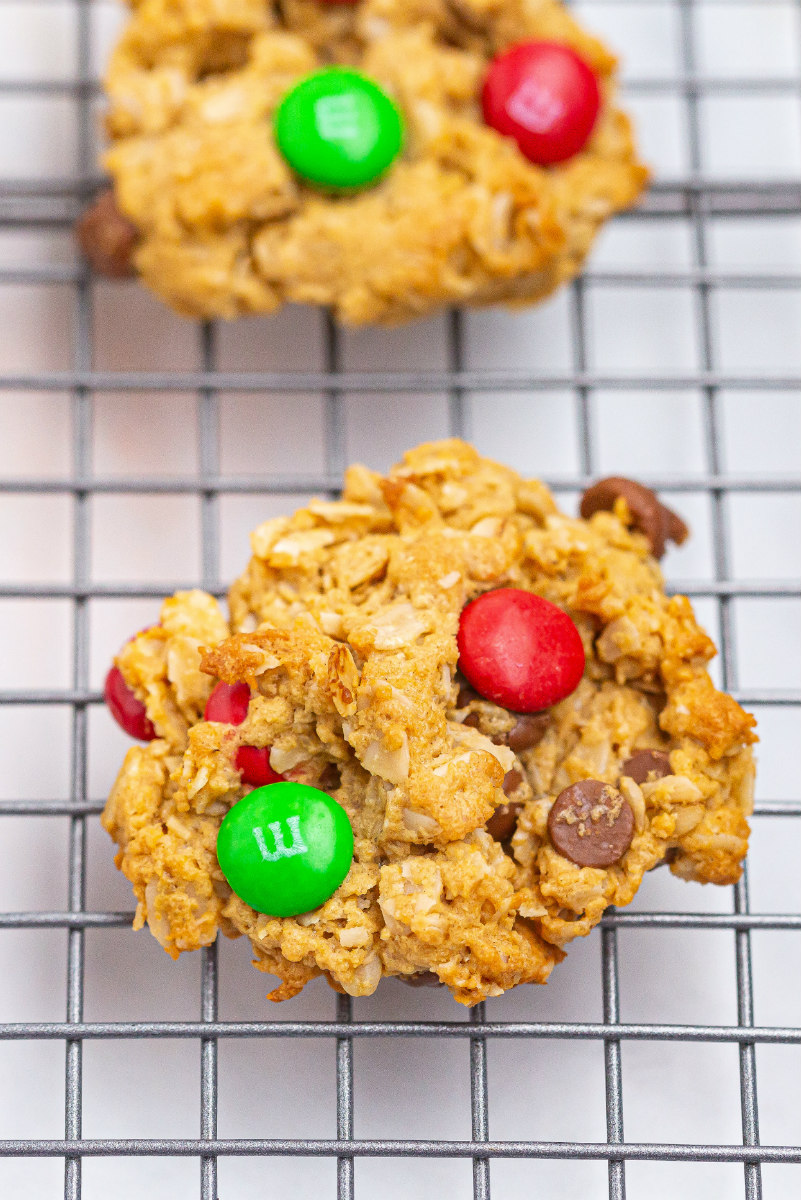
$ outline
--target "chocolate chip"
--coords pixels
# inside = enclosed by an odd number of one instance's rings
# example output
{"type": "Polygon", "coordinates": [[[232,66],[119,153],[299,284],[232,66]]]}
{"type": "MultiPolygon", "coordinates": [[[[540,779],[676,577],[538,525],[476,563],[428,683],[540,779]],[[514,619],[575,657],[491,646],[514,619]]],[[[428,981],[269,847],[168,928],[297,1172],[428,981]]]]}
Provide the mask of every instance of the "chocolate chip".
{"type": "Polygon", "coordinates": [[[514,768],[505,774],[502,786],[504,793],[508,796],[518,789],[523,780],[521,772],[514,768]]]}
{"type": "Polygon", "coordinates": [[[476,712],[470,712],[461,724],[475,728],[479,728],[480,724],[480,715],[476,712]]]}
{"type": "Polygon", "coordinates": [[[341,776],[339,767],[333,763],[327,763],[316,786],[320,789],[329,793],[339,788],[341,784],[341,776]]]}
{"type": "Polygon", "coordinates": [[[559,853],[581,867],[607,867],[618,861],[630,846],[634,831],[634,814],[629,804],[615,788],[598,780],[586,779],[563,790],[555,800],[548,817],[548,828],[552,844],[559,853]]]}
{"type": "Polygon", "coordinates": [[[665,538],[680,546],[686,540],[690,532],[689,528],[682,518],[674,511],[662,505],[665,515],[665,538]]]}
{"type": "Polygon", "coordinates": [[[498,806],[492,816],[487,822],[485,827],[488,833],[498,842],[503,842],[510,838],[515,831],[519,814],[524,806],[516,802],[509,804],[503,804],[498,806]]]}
{"type": "Polygon", "coordinates": [[[678,856],[680,852],[678,847],[671,847],[666,853],[663,859],[661,860],[648,870],[655,870],[670,865],[678,856]]]}
{"type": "Polygon", "coordinates": [[[442,982],[434,972],[428,971],[421,971],[412,974],[399,976],[401,981],[411,987],[434,987],[443,986],[442,982]]]}
{"type": "Polygon", "coordinates": [[[478,693],[466,683],[461,683],[459,687],[456,704],[456,708],[462,708],[466,706],[472,701],[480,699],[478,693]]]}
{"type": "Polygon", "coordinates": [[[623,498],[630,512],[633,525],[643,533],[650,543],[654,557],[663,557],[668,539],[681,545],[690,533],[688,527],[678,515],[660,502],[656,494],[650,489],[635,481],[622,477],[609,477],[598,481],[585,491],[581,501],[580,514],[585,519],[602,510],[612,511],[617,498],[623,498]]]}
{"type": "Polygon", "coordinates": [[[558,910],[557,915],[558,919],[563,921],[574,922],[581,920],[584,915],[583,911],[578,913],[572,910],[563,907],[558,910]]]}
{"type": "Polygon", "coordinates": [[[547,713],[535,713],[520,715],[515,724],[505,737],[506,745],[516,754],[532,748],[540,742],[549,726],[550,720],[547,713]]]}
{"type": "Polygon", "coordinates": [[[134,274],[132,256],[139,236],[136,228],[118,208],[112,189],[108,189],[98,195],[94,202],[87,208],[76,223],[75,234],[81,249],[94,270],[98,273],[109,278],[122,279],[134,274]]]}
{"type": "Polygon", "coordinates": [[[646,783],[651,775],[656,778],[662,778],[671,774],[669,756],[666,752],[659,750],[645,749],[637,752],[624,763],[621,769],[621,774],[630,778],[638,784],[646,783]]]}

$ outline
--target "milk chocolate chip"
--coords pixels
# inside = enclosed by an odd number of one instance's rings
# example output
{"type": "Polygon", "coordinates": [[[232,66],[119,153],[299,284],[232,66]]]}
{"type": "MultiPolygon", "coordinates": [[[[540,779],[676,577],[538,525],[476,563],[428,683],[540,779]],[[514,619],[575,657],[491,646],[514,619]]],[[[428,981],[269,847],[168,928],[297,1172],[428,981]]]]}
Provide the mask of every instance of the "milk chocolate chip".
{"type": "Polygon", "coordinates": [[[678,515],[661,503],[656,494],[650,489],[635,481],[622,477],[608,477],[594,483],[583,495],[580,507],[581,516],[586,519],[600,510],[612,511],[617,498],[624,499],[631,515],[633,525],[643,533],[650,543],[654,557],[662,558],[668,540],[682,545],[689,533],[688,527],[678,515]]]}
{"type": "Polygon", "coordinates": [[[75,234],[80,247],[95,272],[106,277],[120,279],[132,276],[134,272],[132,258],[138,238],[138,230],[123,214],[118,207],[112,190],[108,189],[98,195],[94,202],[87,208],[76,223],[75,234]]]}
{"type": "Polygon", "coordinates": [[[510,838],[515,831],[519,814],[522,810],[523,805],[516,802],[499,805],[485,826],[487,832],[498,842],[503,842],[510,838]]]}
{"type": "Polygon", "coordinates": [[[417,988],[422,987],[434,987],[443,986],[442,982],[434,972],[428,971],[421,971],[412,974],[399,976],[401,981],[409,986],[417,988]]]}
{"type": "Polygon", "coordinates": [[[559,853],[580,867],[607,867],[618,861],[630,846],[634,831],[634,814],[629,804],[615,788],[600,781],[590,779],[579,782],[563,790],[554,802],[548,817],[548,828],[552,844],[559,853]]]}
{"type": "Polygon", "coordinates": [[[547,713],[524,714],[519,716],[515,724],[505,737],[506,744],[514,753],[518,754],[535,746],[539,743],[547,730],[549,725],[549,717],[547,713]]]}
{"type": "Polygon", "coordinates": [[[504,793],[508,796],[517,790],[523,779],[521,772],[514,768],[505,774],[502,786],[504,793]]]}
{"type": "Polygon", "coordinates": [[[467,706],[472,701],[481,699],[477,692],[465,683],[461,683],[459,687],[456,704],[457,709],[467,706]]]}
{"type": "Polygon", "coordinates": [[[662,778],[671,774],[671,768],[668,754],[660,750],[645,749],[637,752],[624,763],[621,769],[621,774],[630,778],[638,784],[646,783],[651,775],[656,778],[662,778]]]}

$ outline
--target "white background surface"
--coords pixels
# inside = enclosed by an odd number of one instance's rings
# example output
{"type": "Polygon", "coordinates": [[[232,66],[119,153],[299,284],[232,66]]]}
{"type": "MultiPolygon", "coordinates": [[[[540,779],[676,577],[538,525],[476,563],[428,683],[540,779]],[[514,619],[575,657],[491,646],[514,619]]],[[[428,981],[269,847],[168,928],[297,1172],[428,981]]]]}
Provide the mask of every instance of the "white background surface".
{"type": "MultiPolygon", "coordinates": [[[[754,379],[752,388],[721,394],[723,469],[740,477],[799,472],[799,395],[761,388],[763,379],[798,375],[801,299],[797,289],[712,290],[713,365],[725,373],[754,379]]],[[[742,1139],[736,1045],[624,1042],[622,1052],[626,1140],[738,1143],[742,1139]]],[[[490,1137],[605,1141],[603,1050],[601,1042],[489,1042],[490,1137]]],[[[471,1134],[467,1040],[355,1040],[356,1137],[469,1138],[471,1134]]],[[[219,1131],[221,1137],[335,1136],[334,1047],[325,1040],[221,1041],[219,1131]]],[[[82,1128],[86,1137],[198,1136],[199,1056],[196,1042],[85,1042],[82,1128]]],[[[734,937],[730,932],[669,930],[619,933],[622,1020],[736,1024],[734,937]]],[[[586,291],[588,369],[609,375],[693,375],[702,365],[693,288],[590,285],[586,291]]],[[[701,389],[595,392],[590,397],[596,473],[700,477],[706,472],[701,389]]],[[[191,583],[200,572],[198,502],[192,497],[108,495],[91,500],[92,580],[191,583]]],[[[148,934],[110,928],[86,933],[85,1020],[199,1018],[199,957],[170,961],[148,934]]],[[[96,394],[92,469],[101,476],[192,475],[197,471],[196,397],[174,394],[96,394]]],[[[798,178],[801,141],[799,93],[707,98],[700,106],[704,173],[715,180],[798,178]]],[[[221,399],[221,467],[224,474],[325,471],[324,398],[231,394],[221,399]]],[[[568,390],[468,396],[469,423],[476,446],[529,473],[563,478],[580,471],[576,396],[568,390]]],[[[700,69],[710,75],[799,76],[799,6],[765,2],[697,4],[696,47],[700,69]]],[[[94,291],[93,360],[98,370],[185,369],[199,366],[199,334],[133,285],[98,284],[94,291]]],[[[569,374],[577,366],[569,291],[523,315],[473,313],[466,318],[466,360],[471,368],[520,367],[542,376],[569,374]]],[[[69,710],[65,705],[0,709],[0,799],[55,800],[69,797],[69,710]]],[[[74,288],[0,283],[0,373],[71,369],[74,364],[74,288]]],[[[0,599],[0,690],[71,686],[71,602],[0,599]]],[[[1,495],[2,579],[64,585],[72,580],[72,500],[68,495],[1,495]]],[[[2,816],[0,910],[64,909],[67,896],[67,818],[2,816]]],[[[0,1137],[63,1137],[64,1043],[1,1041],[0,1046],[0,1137]]],[[[0,177],[71,176],[77,163],[73,98],[0,95],[0,177]]],[[[797,579],[801,576],[800,495],[743,493],[726,498],[734,579],[797,579]]],[[[70,398],[67,394],[0,391],[0,473],[58,479],[71,473],[70,398]]],[[[63,930],[0,932],[0,1021],[63,1020],[67,937],[63,930]]],[[[447,396],[349,395],[345,402],[346,457],[386,468],[409,444],[447,434],[447,396]]],[[[796,599],[738,599],[733,606],[737,688],[798,688],[801,603],[796,599]]],[[[75,72],[75,5],[54,0],[0,4],[0,74],[4,78],[70,78],[75,72]]],[[[629,78],[677,78],[683,70],[675,3],[583,3],[584,18],[621,52],[629,78]]],[[[487,1004],[489,1020],[601,1020],[600,942],[597,934],[574,946],[546,988],[524,988],[487,1004]]],[[[221,369],[322,367],[323,321],[313,312],[291,311],[270,320],[246,320],[218,331],[221,369]]],[[[801,218],[708,220],[712,266],[769,275],[801,269],[801,218]]],[[[590,270],[642,269],[656,276],[689,269],[695,260],[689,220],[618,220],[600,238],[590,270]]],[[[198,1164],[192,1159],[87,1159],[83,1187],[86,1200],[187,1200],[198,1195],[198,1164]]],[[[753,912],[801,911],[801,820],[757,818],[750,861],[753,912]]],[[[335,997],[320,980],[278,1010],[264,1000],[265,979],[251,969],[243,942],[220,946],[220,1019],[331,1019],[335,997]]],[[[220,1199],[335,1196],[335,1165],[329,1160],[220,1160],[220,1199]]],[[[491,1166],[495,1200],[586,1200],[607,1195],[605,1163],[498,1161],[491,1166]]],[[[801,934],[765,931],[752,935],[756,1024],[799,1025],[801,934]]],[[[466,1199],[473,1194],[469,1161],[358,1161],[355,1195],[466,1199]]],[[[343,368],[373,370],[447,366],[445,321],[435,319],[400,331],[345,334],[343,368]]],[[[628,1200],[724,1200],[744,1194],[738,1165],[631,1163],[627,1169],[628,1200]]],[[[760,1139],[770,1145],[797,1142],[801,1123],[801,1046],[758,1046],[760,1139]]],[[[686,101],[678,91],[631,97],[644,151],[660,178],[680,179],[689,173],[686,101]]],[[[798,711],[760,707],[760,798],[798,799],[798,711]]],[[[157,617],[157,601],[94,600],[90,606],[91,686],[96,690],[120,641],[157,617]]],[[[223,496],[220,577],[227,580],[245,565],[250,527],[305,497],[223,496]]],[[[674,498],[695,536],[664,561],[671,581],[711,579],[714,574],[709,498],[700,489],[674,498]]],[[[465,1018],[448,995],[389,982],[353,1007],[355,1018],[465,1018]]],[[[75,261],[67,228],[0,228],[0,270],[75,261]]],[[[686,885],[660,870],[645,881],[632,909],[731,912],[732,890],[686,885]]],[[[94,817],[89,822],[87,909],[95,911],[131,908],[130,886],[113,868],[111,844],[94,817]]],[[[102,707],[90,709],[89,796],[103,799],[127,744],[102,707]]],[[[0,1196],[45,1199],[62,1194],[63,1163],[0,1159],[0,1196]]],[[[764,1168],[765,1200],[788,1200],[801,1194],[801,1166],[764,1168]]],[[[103,63],[120,10],[95,2],[96,63],[103,63]]],[[[714,600],[696,605],[713,636],[720,637],[714,600]]]]}

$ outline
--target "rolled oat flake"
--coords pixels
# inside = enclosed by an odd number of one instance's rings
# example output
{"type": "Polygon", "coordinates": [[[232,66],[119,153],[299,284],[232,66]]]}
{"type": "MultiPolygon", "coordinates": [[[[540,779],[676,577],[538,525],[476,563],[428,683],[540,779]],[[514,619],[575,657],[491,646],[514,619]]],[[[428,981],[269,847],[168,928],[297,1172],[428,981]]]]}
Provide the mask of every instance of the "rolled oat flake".
{"type": "Polygon", "coordinates": [[[608,867],[618,861],[630,846],[634,831],[634,814],[629,804],[616,788],[597,780],[586,779],[563,790],[554,802],[548,817],[548,829],[552,844],[559,853],[580,867],[608,867]]]}

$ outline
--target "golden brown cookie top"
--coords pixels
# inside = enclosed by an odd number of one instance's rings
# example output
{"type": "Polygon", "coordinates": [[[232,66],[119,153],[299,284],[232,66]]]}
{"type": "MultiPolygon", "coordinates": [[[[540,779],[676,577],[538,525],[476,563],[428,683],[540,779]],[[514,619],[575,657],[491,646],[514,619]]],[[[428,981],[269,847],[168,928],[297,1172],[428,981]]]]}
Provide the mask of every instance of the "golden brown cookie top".
{"type": "Polygon", "coordinates": [[[348,6],[293,0],[275,6],[251,0],[140,0],[111,58],[106,83],[111,146],[104,161],[113,178],[118,209],[139,234],[132,258],[140,277],[178,311],[189,315],[226,316],[275,310],[287,301],[333,306],[340,318],[351,323],[396,322],[451,303],[536,300],[576,272],[600,221],[635,200],[648,174],[637,161],[627,119],[614,105],[614,60],[599,41],[585,33],[557,0],[458,0],[365,0],[348,6]],[[351,195],[331,196],[296,177],[278,150],[271,122],[286,91],[311,72],[330,64],[353,65],[380,85],[403,112],[405,149],[380,183],[351,195]],[[567,162],[547,170],[526,160],[512,141],[483,124],[479,92],[489,62],[499,50],[525,39],[554,40],[574,48],[599,77],[602,109],[588,144],[567,162]]]}
{"type": "Polygon", "coordinates": [[[627,513],[601,510],[587,520],[563,515],[545,487],[451,440],[419,446],[385,476],[358,466],[349,469],[341,501],[313,500],[292,516],[265,521],[252,534],[253,558],[230,592],[230,624],[210,596],[186,592],[165,603],[161,626],[138,635],[118,657],[125,679],[144,703],[160,739],[128,756],[105,815],[150,926],[171,953],[204,942],[214,910],[221,929],[248,933],[263,967],[284,978],[284,996],[321,971],[354,995],[373,990],[382,974],[432,973],[468,1004],[523,980],[544,981],[565,942],[592,929],[608,905],[628,903],[646,870],[665,860],[684,878],[733,882],[739,875],[751,802],[753,718],[713,686],[705,667],[714,650],[684,597],[668,597],[646,535],[626,526],[627,513]],[[343,886],[309,918],[264,918],[231,894],[212,855],[220,819],[246,790],[235,763],[239,746],[267,747],[274,772],[327,790],[346,810],[355,834],[355,861],[343,886]],[[478,694],[459,674],[456,636],[463,607],[482,593],[509,586],[538,594],[564,610],[580,632],[587,661],[576,690],[542,714],[516,714],[478,694]],[[203,720],[203,708],[216,682],[248,685],[251,701],[239,726],[203,720]]]}

